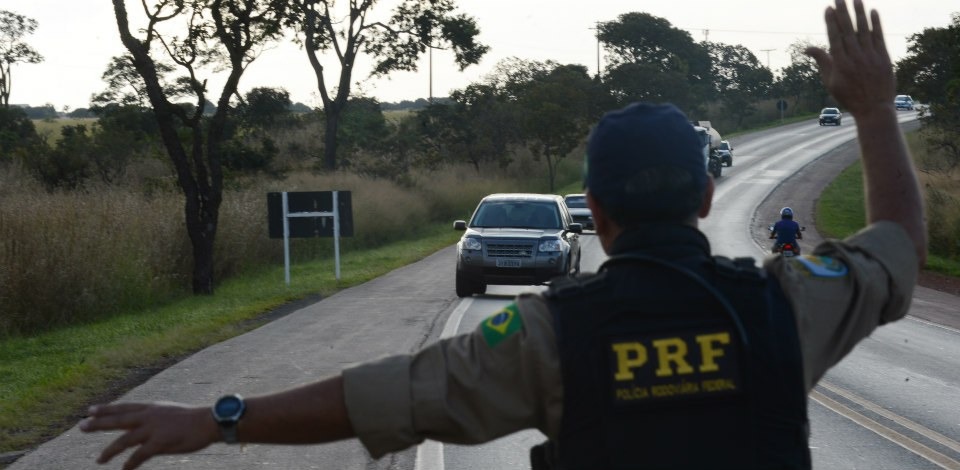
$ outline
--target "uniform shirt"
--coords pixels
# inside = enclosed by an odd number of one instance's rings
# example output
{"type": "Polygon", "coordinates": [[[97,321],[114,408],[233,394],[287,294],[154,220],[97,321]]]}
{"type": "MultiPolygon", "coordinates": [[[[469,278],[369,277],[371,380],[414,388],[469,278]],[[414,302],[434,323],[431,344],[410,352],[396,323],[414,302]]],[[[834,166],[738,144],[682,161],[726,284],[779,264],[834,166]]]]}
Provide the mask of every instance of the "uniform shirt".
{"type": "MultiPolygon", "coordinates": [[[[474,332],[441,340],[414,354],[389,357],[343,370],[344,389],[349,418],[361,442],[374,458],[421,443],[425,438],[464,445],[486,442],[523,429],[536,428],[552,439],[557,437],[561,421],[563,395],[560,368],[552,317],[541,294],[522,294],[503,311],[488,318],[474,332]]],[[[795,312],[804,364],[804,380],[807,392],[862,339],[869,335],[876,326],[902,318],[907,313],[917,275],[917,260],[911,239],[899,224],[881,221],[842,241],[824,241],[809,255],[793,258],[769,257],[763,267],[779,281],[795,312]]]]}
{"type": "Polygon", "coordinates": [[[799,224],[791,219],[782,219],[774,224],[774,232],[776,236],[776,240],[777,244],[796,243],[796,238],[800,232],[800,228],[799,224]]]}

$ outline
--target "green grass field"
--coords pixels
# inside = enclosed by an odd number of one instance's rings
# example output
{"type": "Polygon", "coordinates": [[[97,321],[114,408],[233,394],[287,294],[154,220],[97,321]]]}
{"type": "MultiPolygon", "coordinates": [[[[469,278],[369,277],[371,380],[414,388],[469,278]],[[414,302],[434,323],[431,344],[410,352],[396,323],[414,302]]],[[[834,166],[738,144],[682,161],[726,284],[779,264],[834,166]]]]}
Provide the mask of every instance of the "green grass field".
{"type": "MultiPolygon", "coordinates": [[[[824,237],[837,238],[842,238],[852,234],[865,226],[866,216],[864,205],[862,170],[862,165],[858,162],[845,169],[825,190],[818,201],[815,213],[815,222],[818,230],[824,237]]],[[[960,277],[960,263],[945,254],[931,250],[928,254],[928,259],[925,269],[955,277],[960,277]]]]}

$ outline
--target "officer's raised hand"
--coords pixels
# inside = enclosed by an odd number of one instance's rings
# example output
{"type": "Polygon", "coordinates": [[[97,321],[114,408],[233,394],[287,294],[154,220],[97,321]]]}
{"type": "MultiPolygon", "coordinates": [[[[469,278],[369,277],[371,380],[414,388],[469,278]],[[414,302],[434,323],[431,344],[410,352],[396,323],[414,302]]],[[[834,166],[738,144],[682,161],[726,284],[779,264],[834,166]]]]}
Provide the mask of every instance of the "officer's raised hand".
{"type": "Polygon", "coordinates": [[[836,7],[826,9],[825,20],[830,46],[829,54],[821,48],[811,47],[804,51],[815,59],[819,67],[823,83],[836,100],[856,118],[879,107],[892,107],[895,94],[895,80],[890,59],[884,40],[879,15],[876,10],[871,10],[869,23],[862,0],[853,0],[856,19],[855,25],[844,0],[836,0],[836,7]]]}

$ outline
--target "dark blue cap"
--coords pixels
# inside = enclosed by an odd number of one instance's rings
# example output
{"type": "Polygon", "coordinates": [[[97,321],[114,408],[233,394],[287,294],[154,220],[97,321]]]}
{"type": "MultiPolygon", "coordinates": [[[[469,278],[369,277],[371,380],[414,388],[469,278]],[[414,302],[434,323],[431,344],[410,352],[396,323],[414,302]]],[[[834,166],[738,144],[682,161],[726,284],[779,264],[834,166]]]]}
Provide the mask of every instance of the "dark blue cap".
{"type": "Polygon", "coordinates": [[[624,108],[606,113],[592,131],[588,141],[585,165],[584,185],[599,203],[637,211],[652,218],[664,218],[689,215],[691,196],[703,193],[707,183],[707,170],[700,139],[687,117],[673,104],[634,103],[624,108]],[[660,190],[661,184],[649,182],[648,176],[639,175],[640,171],[655,167],[675,167],[684,171],[679,173],[684,176],[679,188],[660,190]]]}

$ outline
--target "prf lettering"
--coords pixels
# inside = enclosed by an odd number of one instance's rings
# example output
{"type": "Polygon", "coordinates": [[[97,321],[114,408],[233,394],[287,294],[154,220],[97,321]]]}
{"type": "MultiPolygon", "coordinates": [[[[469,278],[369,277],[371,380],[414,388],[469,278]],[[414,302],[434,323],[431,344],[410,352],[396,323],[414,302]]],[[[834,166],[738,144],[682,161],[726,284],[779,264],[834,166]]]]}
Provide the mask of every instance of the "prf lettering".
{"type": "MultiPolygon", "coordinates": [[[[689,345],[682,337],[669,337],[652,340],[649,346],[653,352],[656,365],[655,375],[659,377],[669,377],[675,375],[684,375],[694,373],[694,368],[689,360],[697,361],[697,370],[702,373],[715,372],[719,370],[716,359],[725,355],[724,345],[730,345],[730,334],[726,332],[696,335],[694,339],[699,346],[700,354],[695,358],[689,358],[689,345]]],[[[650,358],[649,347],[640,342],[620,342],[611,344],[612,349],[616,356],[617,368],[615,379],[619,381],[627,381],[634,380],[634,370],[647,364],[650,358]]]]}

